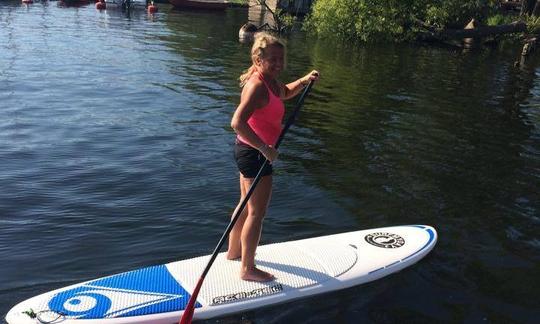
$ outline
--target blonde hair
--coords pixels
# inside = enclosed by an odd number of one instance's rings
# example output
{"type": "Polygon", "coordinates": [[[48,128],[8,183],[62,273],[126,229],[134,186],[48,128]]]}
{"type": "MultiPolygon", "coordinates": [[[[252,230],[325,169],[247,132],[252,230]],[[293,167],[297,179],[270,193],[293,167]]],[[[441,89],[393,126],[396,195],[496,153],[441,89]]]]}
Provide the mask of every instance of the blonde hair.
{"type": "Polygon", "coordinates": [[[252,65],[246,70],[243,73],[239,78],[240,83],[240,87],[244,86],[252,75],[256,70],[255,62],[256,58],[265,58],[265,49],[270,46],[278,46],[285,50],[285,44],[282,40],[275,36],[266,32],[260,32],[255,35],[253,44],[251,49],[251,53],[252,65]]]}

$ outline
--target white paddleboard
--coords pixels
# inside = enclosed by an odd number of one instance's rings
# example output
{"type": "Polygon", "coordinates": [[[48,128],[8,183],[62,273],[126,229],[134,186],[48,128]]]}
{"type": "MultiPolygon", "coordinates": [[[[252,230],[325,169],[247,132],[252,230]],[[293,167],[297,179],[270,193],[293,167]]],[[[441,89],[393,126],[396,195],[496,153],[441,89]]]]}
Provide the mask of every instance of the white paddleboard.
{"type": "MultiPolygon", "coordinates": [[[[220,254],[207,275],[197,299],[194,319],[203,319],[235,313],[353,286],[372,281],[398,271],[419,261],[433,248],[437,240],[437,233],[433,227],[422,225],[408,225],[365,230],[260,246],[257,250],[256,263],[259,268],[274,274],[276,280],[264,283],[249,282],[239,279],[240,261],[226,259],[224,253],[220,254]]],[[[194,288],[210,256],[203,256],[123,273],[77,284],[39,295],[22,302],[12,308],[5,317],[9,324],[62,323],[108,324],[131,323],[175,323],[180,318],[194,288]]]]}

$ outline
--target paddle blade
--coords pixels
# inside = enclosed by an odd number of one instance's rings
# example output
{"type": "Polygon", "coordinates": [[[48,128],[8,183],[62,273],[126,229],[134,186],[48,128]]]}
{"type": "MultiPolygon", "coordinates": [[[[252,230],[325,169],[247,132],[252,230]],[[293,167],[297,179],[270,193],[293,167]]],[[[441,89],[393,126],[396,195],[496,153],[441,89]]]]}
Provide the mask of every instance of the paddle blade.
{"type": "Polygon", "coordinates": [[[201,288],[204,277],[200,277],[194,290],[193,291],[189,301],[179,322],[179,324],[191,324],[194,313],[194,311],[195,305],[200,288],[201,288]]]}

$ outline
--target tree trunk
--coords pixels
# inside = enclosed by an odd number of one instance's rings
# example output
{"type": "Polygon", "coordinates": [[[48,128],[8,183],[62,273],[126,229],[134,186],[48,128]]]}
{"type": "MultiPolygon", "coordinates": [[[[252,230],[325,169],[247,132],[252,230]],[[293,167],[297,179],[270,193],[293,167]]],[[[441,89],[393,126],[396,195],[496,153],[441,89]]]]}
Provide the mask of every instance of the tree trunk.
{"type": "Polygon", "coordinates": [[[525,32],[527,27],[524,22],[515,22],[506,25],[490,26],[485,26],[472,29],[454,30],[449,29],[433,33],[426,33],[421,35],[421,39],[428,41],[439,41],[451,39],[479,38],[481,37],[490,36],[508,33],[512,33],[525,32]]]}

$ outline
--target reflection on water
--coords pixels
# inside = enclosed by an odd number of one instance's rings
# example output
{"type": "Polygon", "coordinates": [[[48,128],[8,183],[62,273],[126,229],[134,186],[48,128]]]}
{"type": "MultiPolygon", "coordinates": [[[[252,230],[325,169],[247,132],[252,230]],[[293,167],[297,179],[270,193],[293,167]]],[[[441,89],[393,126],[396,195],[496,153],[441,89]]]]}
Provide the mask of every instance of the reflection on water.
{"type": "MultiPolygon", "coordinates": [[[[234,136],[228,124],[239,99],[238,76],[250,65],[249,46],[238,43],[238,30],[249,14],[245,9],[210,12],[171,10],[161,4],[159,13],[150,17],[143,11],[96,11],[92,5],[63,8],[46,2],[23,7],[18,1],[0,2],[0,136],[0,257],[6,266],[0,268],[0,313],[5,313],[15,301],[71,283],[144,266],[210,253],[221,235],[238,198],[237,177],[231,151],[234,136]]],[[[225,321],[284,322],[473,322],[488,321],[531,322],[540,315],[535,302],[540,254],[538,180],[540,176],[540,88],[537,58],[518,70],[512,66],[517,53],[510,49],[477,51],[464,54],[434,47],[369,45],[356,47],[294,34],[288,41],[288,68],[282,80],[291,80],[316,67],[323,74],[307,100],[298,120],[285,139],[276,167],[275,188],[262,239],[266,243],[395,224],[424,223],[437,227],[441,239],[432,254],[412,268],[387,279],[325,296],[325,304],[316,298],[288,304],[286,310],[271,308],[232,316],[225,321]]]]}

